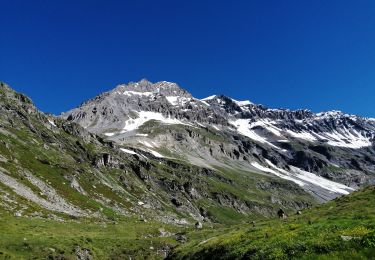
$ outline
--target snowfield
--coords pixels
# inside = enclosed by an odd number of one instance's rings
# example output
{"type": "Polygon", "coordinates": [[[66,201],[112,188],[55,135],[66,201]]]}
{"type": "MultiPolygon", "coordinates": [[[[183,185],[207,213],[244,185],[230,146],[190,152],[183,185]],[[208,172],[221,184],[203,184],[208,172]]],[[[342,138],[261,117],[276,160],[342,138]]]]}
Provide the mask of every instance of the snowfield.
{"type": "Polygon", "coordinates": [[[138,155],[137,153],[131,150],[123,148],[120,148],[120,150],[124,152],[129,154],[138,155]]]}
{"type": "Polygon", "coordinates": [[[269,167],[264,166],[256,162],[252,162],[251,165],[260,171],[273,174],[279,177],[293,182],[302,187],[304,187],[308,185],[313,186],[317,186],[325,190],[329,193],[348,194],[355,190],[352,188],[347,186],[324,178],[309,172],[303,170],[293,166],[289,166],[292,170],[289,172],[278,167],[268,160],[265,160],[269,167]]]}
{"type": "Polygon", "coordinates": [[[272,148],[281,149],[269,142],[266,138],[261,136],[253,130],[251,128],[251,124],[250,119],[238,119],[234,121],[229,121],[229,123],[236,127],[237,131],[241,134],[248,137],[253,140],[261,143],[268,144],[268,145],[274,147],[272,148]]]}
{"type": "Polygon", "coordinates": [[[192,100],[191,99],[191,98],[182,97],[176,96],[166,96],[166,98],[170,104],[172,104],[174,106],[182,106],[186,103],[192,100]]]}
{"type": "Polygon", "coordinates": [[[127,96],[131,96],[130,97],[135,95],[142,96],[151,96],[155,94],[156,93],[150,92],[145,92],[129,91],[125,91],[120,94],[122,94],[127,96]]]}
{"type": "Polygon", "coordinates": [[[356,149],[372,146],[371,137],[366,137],[360,132],[353,129],[344,128],[339,131],[325,132],[318,133],[316,132],[304,130],[298,132],[287,129],[285,130],[275,126],[273,122],[266,120],[258,120],[254,122],[250,119],[236,119],[238,120],[229,121],[229,123],[236,127],[237,131],[241,134],[255,141],[267,144],[277,149],[280,149],[271,143],[270,142],[267,136],[263,136],[255,131],[253,128],[260,127],[277,136],[282,138],[281,142],[288,140],[288,136],[294,138],[311,142],[322,142],[332,146],[335,146],[356,149]]]}
{"type": "Polygon", "coordinates": [[[138,112],[138,118],[130,119],[126,121],[125,120],[125,125],[121,133],[126,133],[124,132],[132,131],[137,129],[145,123],[151,120],[154,120],[162,122],[164,124],[177,124],[188,125],[188,124],[176,119],[171,118],[167,118],[163,115],[160,113],[148,111],[142,111],[138,112]]]}

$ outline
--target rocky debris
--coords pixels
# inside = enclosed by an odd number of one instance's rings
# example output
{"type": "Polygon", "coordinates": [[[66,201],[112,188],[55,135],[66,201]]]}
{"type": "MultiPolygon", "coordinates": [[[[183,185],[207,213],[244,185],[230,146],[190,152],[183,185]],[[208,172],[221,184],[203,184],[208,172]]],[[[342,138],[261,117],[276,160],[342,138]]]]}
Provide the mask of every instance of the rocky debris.
{"type": "Polygon", "coordinates": [[[205,219],[209,218],[209,216],[208,212],[205,208],[201,207],[200,206],[199,211],[200,213],[203,218],[205,219]]]}
{"type": "Polygon", "coordinates": [[[74,252],[77,258],[77,260],[92,260],[94,259],[92,253],[90,249],[84,248],[79,247],[81,246],[76,246],[74,250],[74,252]]]}
{"type": "Polygon", "coordinates": [[[96,158],[95,159],[93,164],[97,167],[108,166],[108,165],[110,161],[110,157],[111,159],[110,155],[106,154],[101,154],[103,155],[100,155],[96,158]]]}
{"type": "Polygon", "coordinates": [[[287,217],[287,216],[283,209],[279,209],[277,213],[278,217],[281,219],[286,219],[287,217]]]}
{"type": "Polygon", "coordinates": [[[71,215],[76,216],[84,216],[88,214],[85,212],[69,204],[60,196],[56,192],[53,188],[29,173],[25,172],[26,177],[36,186],[40,188],[43,193],[47,196],[48,200],[42,198],[37,195],[28,187],[18,182],[15,178],[11,177],[4,173],[0,172],[0,182],[11,188],[14,192],[23,197],[49,210],[61,212],[71,215]]]}
{"type": "Polygon", "coordinates": [[[22,217],[22,213],[18,211],[14,213],[14,216],[17,217],[22,217]]]}
{"type": "Polygon", "coordinates": [[[360,237],[356,237],[350,236],[341,235],[340,238],[344,241],[350,241],[354,239],[360,239],[360,237]]]}
{"type": "Polygon", "coordinates": [[[190,197],[192,199],[198,199],[202,196],[200,194],[191,182],[185,182],[183,186],[185,191],[190,197]]]}
{"type": "Polygon", "coordinates": [[[82,187],[81,187],[76,178],[72,177],[71,180],[70,187],[71,187],[79,192],[84,195],[88,195],[87,194],[82,187]]]}
{"type": "Polygon", "coordinates": [[[21,172],[30,182],[41,190],[42,194],[46,196],[48,199],[55,207],[61,209],[58,211],[68,213],[68,211],[70,215],[85,215],[88,213],[85,213],[80,209],[66,202],[64,198],[59,195],[56,191],[51,185],[46,183],[40,179],[36,177],[30,173],[26,171],[21,172]]]}
{"type": "Polygon", "coordinates": [[[202,229],[203,227],[202,223],[200,222],[196,222],[195,224],[195,228],[198,229],[202,229]]]}
{"type": "Polygon", "coordinates": [[[160,255],[163,259],[167,258],[167,257],[170,253],[172,251],[172,247],[171,246],[166,244],[167,245],[164,245],[160,248],[158,248],[157,253],[157,255],[160,255]]]}
{"type": "Polygon", "coordinates": [[[95,139],[93,135],[78,124],[70,122],[64,121],[62,121],[61,126],[64,131],[72,135],[80,137],[84,142],[89,142],[95,139]]]}
{"type": "Polygon", "coordinates": [[[1,155],[0,156],[0,162],[6,163],[7,162],[9,161],[4,157],[1,155]]]}
{"type": "Polygon", "coordinates": [[[160,234],[159,237],[169,237],[173,235],[172,233],[167,231],[163,228],[159,228],[158,230],[160,234]]]}
{"type": "Polygon", "coordinates": [[[176,241],[180,242],[181,243],[185,243],[187,242],[187,238],[185,234],[186,233],[176,233],[175,236],[176,241]]]}
{"type": "Polygon", "coordinates": [[[251,209],[250,210],[251,205],[248,205],[247,202],[240,199],[236,196],[232,194],[224,194],[215,192],[213,195],[214,198],[220,205],[233,208],[237,210],[238,212],[245,213],[249,212],[251,209]]]}

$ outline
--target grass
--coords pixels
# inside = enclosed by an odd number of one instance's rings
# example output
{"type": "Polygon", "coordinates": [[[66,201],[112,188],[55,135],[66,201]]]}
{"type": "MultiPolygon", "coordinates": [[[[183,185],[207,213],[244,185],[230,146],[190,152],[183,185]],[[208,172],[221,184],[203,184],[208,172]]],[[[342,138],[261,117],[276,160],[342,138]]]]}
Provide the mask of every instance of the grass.
{"type": "Polygon", "coordinates": [[[375,258],[375,206],[375,187],[369,187],[362,191],[355,192],[348,196],[342,197],[323,205],[303,211],[301,215],[292,215],[286,220],[266,220],[255,223],[255,227],[251,224],[244,224],[212,230],[206,230],[188,235],[189,243],[178,246],[169,258],[176,259],[240,259],[244,258],[257,259],[289,259],[293,258],[304,259],[360,259],[375,258]]]}
{"type": "Polygon", "coordinates": [[[145,223],[133,218],[118,223],[112,222],[95,223],[88,219],[82,219],[78,221],[71,221],[59,222],[52,220],[20,217],[18,218],[12,216],[5,212],[0,211],[0,228],[1,232],[0,241],[0,259],[44,259],[62,256],[66,259],[76,259],[75,251],[77,247],[90,250],[90,254],[96,259],[127,259],[130,257],[133,259],[159,259],[165,256],[164,250],[173,246],[177,243],[174,239],[167,237],[160,237],[159,227],[170,232],[175,230],[176,227],[164,225],[157,222],[151,222],[145,223]]]}
{"type": "MultiPolygon", "coordinates": [[[[15,217],[0,209],[0,259],[37,259],[54,258],[75,259],[77,249],[86,250],[96,259],[161,259],[165,257],[169,250],[174,249],[168,258],[175,259],[291,259],[371,259],[375,253],[375,210],[373,206],[375,201],[375,187],[370,187],[363,190],[302,212],[302,215],[292,215],[286,220],[273,219],[256,221],[254,225],[250,223],[245,223],[233,225],[215,225],[199,231],[182,227],[163,224],[159,222],[142,222],[135,218],[125,218],[117,222],[106,222],[90,219],[68,220],[62,222],[46,219],[15,217]],[[172,234],[177,232],[185,234],[189,241],[185,244],[178,243],[172,234]],[[165,237],[160,237],[161,228],[172,235],[165,237]]],[[[220,214],[228,214],[234,217],[233,213],[224,211],[220,214]]]]}

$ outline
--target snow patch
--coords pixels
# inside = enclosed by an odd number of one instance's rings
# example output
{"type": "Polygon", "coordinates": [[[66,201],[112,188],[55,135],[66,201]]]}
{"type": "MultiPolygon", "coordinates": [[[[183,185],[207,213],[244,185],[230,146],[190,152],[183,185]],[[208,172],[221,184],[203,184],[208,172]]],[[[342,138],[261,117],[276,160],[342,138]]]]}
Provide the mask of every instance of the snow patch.
{"type": "Polygon", "coordinates": [[[153,145],[146,141],[142,141],[142,140],[139,142],[146,146],[152,148],[153,146],[153,145]]]}
{"type": "Polygon", "coordinates": [[[250,128],[254,128],[259,126],[263,128],[277,136],[281,137],[282,135],[280,131],[282,130],[278,128],[270,123],[271,122],[265,121],[255,121],[257,122],[250,123],[250,128]]]}
{"type": "Polygon", "coordinates": [[[315,141],[317,140],[311,133],[307,132],[295,132],[290,130],[286,130],[287,133],[296,138],[305,140],[310,141],[315,141]]]}
{"type": "Polygon", "coordinates": [[[121,94],[128,96],[132,96],[136,95],[141,96],[151,96],[155,94],[152,92],[145,92],[129,91],[125,91],[121,94]]]}
{"type": "Polygon", "coordinates": [[[205,101],[204,100],[200,100],[200,102],[207,106],[210,106],[210,104],[209,104],[205,101]]]}
{"type": "Polygon", "coordinates": [[[231,100],[237,104],[239,106],[244,106],[254,104],[248,100],[240,101],[236,100],[231,98],[231,100]]]}
{"type": "Polygon", "coordinates": [[[189,125],[179,120],[171,118],[166,118],[163,114],[155,112],[147,111],[142,111],[138,112],[138,118],[126,120],[125,125],[121,133],[126,133],[124,132],[132,131],[137,129],[141,126],[148,121],[153,120],[159,121],[163,123],[164,124],[176,124],[189,125]]]}
{"type": "Polygon", "coordinates": [[[354,191],[354,189],[342,184],[334,182],[324,178],[298,168],[293,166],[290,166],[291,170],[296,173],[298,178],[314,185],[318,185],[324,189],[334,192],[342,194],[348,194],[351,192],[349,191],[354,191]]]}
{"type": "Polygon", "coordinates": [[[268,172],[273,174],[281,178],[292,181],[302,187],[309,185],[318,186],[323,189],[329,191],[330,193],[349,194],[349,192],[354,191],[354,189],[342,184],[326,179],[322,177],[309,172],[303,170],[293,166],[289,166],[292,170],[289,172],[276,166],[270,161],[266,159],[266,163],[272,168],[268,168],[263,166],[256,162],[251,163],[254,167],[264,172],[268,172]]]}
{"type": "Polygon", "coordinates": [[[250,119],[236,119],[238,120],[230,121],[228,122],[233,125],[237,128],[237,130],[238,132],[243,135],[248,137],[253,140],[263,143],[267,144],[277,149],[281,149],[280,148],[267,141],[267,139],[261,136],[251,129],[250,119]]]}
{"type": "Polygon", "coordinates": [[[137,133],[136,136],[145,137],[149,136],[147,135],[149,134],[145,134],[137,133]]]}
{"type": "Polygon", "coordinates": [[[53,120],[49,119],[48,118],[48,122],[53,126],[56,127],[56,125],[53,120]]]}
{"type": "Polygon", "coordinates": [[[350,116],[350,115],[342,113],[341,111],[337,110],[330,110],[332,111],[321,112],[316,114],[317,117],[320,118],[337,117],[342,116],[340,115],[350,116]]]}
{"type": "Polygon", "coordinates": [[[153,150],[149,149],[146,151],[148,151],[156,157],[159,158],[163,158],[165,157],[161,154],[153,150]]]}
{"type": "Polygon", "coordinates": [[[287,133],[296,138],[313,142],[317,141],[321,141],[327,143],[328,145],[356,149],[367,147],[372,145],[371,138],[364,136],[359,132],[352,129],[342,128],[344,129],[337,130],[330,132],[323,132],[319,133],[303,131],[299,132],[295,132],[290,130],[286,130],[287,133]]]}
{"type": "Polygon", "coordinates": [[[212,95],[210,96],[199,100],[203,101],[206,101],[214,99],[216,96],[217,95],[212,95]]]}
{"type": "MultiPolygon", "coordinates": [[[[256,162],[252,162],[251,165],[261,171],[271,173],[283,179],[285,179],[293,182],[300,186],[304,186],[304,182],[297,180],[297,179],[290,176],[289,176],[290,174],[283,170],[276,168],[280,171],[279,172],[264,166],[263,166],[256,162]]],[[[266,160],[268,164],[270,162],[266,160]]]]}
{"type": "Polygon", "coordinates": [[[170,104],[172,104],[174,106],[179,106],[179,105],[181,106],[185,104],[186,103],[192,99],[190,98],[183,97],[177,96],[166,96],[166,98],[170,104]]]}
{"type": "Polygon", "coordinates": [[[124,152],[129,154],[138,155],[137,153],[131,150],[124,148],[120,148],[120,150],[124,152]]]}
{"type": "Polygon", "coordinates": [[[345,147],[350,148],[357,149],[370,146],[372,145],[372,143],[369,138],[364,136],[359,132],[353,130],[353,128],[350,132],[347,128],[344,128],[341,132],[335,131],[331,133],[325,133],[325,135],[329,137],[327,142],[329,145],[341,147],[345,147]]]}

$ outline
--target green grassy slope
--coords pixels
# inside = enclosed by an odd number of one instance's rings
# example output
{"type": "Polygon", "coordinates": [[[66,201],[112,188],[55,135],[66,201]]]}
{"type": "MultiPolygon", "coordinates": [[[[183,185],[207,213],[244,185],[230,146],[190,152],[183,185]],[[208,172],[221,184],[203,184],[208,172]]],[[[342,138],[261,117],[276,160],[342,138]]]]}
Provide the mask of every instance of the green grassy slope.
{"type": "Polygon", "coordinates": [[[254,228],[252,223],[230,226],[218,225],[198,231],[190,228],[167,225],[152,221],[144,222],[134,218],[129,218],[116,222],[105,222],[86,219],[58,221],[53,220],[23,217],[15,217],[4,210],[0,210],[0,259],[76,259],[77,255],[83,252],[96,259],[162,259],[173,249],[168,258],[173,259],[286,259],[294,258],[303,259],[372,259],[375,255],[375,187],[371,187],[308,210],[304,210],[301,215],[294,215],[285,220],[260,220],[256,222],[254,228]],[[176,232],[187,236],[188,242],[183,245],[176,240],[176,232]]]}
{"type": "Polygon", "coordinates": [[[161,237],[160,229],[164,232],[174,232],[177,227],[154,222],[142,222],[134,218],[130,218],[120,223],[112,222],[93,222],[89,220],[85,220],[75,221],[75,220],[60,222],[53,220],[21,217],[17,218],[4,211],[0,211],[0,259],[77,259],[78,253],[86,251],[88,255],[96,259],[139,259],[160,259],[164,257],[171,247],[178,243],[171,237],[161,237]]]}
{"type": "Polygon", "coordinates": [[[188,235],[189,243],[178,246],[170,256],[171,259],[288,259],[292,258],[305,259],[375,259],[375,187],[370,187],[365,189],[337,199],[326,204],[302,211],[302,215],[293,215],[285,220],[276,219],[258,222],[253,226],[252,224],[235,226],[212,230],[203,230],[188,235]]]}

